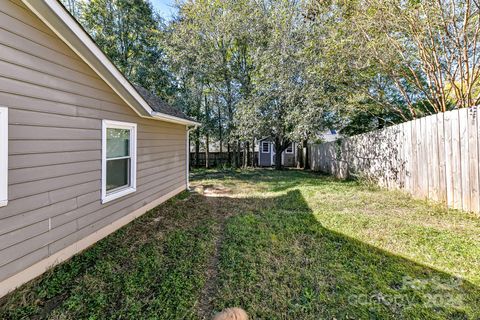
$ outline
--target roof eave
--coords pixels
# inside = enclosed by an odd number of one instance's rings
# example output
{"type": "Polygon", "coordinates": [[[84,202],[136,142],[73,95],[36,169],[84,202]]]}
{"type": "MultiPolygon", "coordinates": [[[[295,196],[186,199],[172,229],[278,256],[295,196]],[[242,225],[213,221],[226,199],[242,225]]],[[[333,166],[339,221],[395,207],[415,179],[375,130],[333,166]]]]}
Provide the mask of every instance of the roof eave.
{"type": "Polygon", "coordinates": [[[140,95],[133,86],[102,51],[79,24],[57,0],[22,0],[25,5],[40,19],[59,37],[112,88],[119,97],[141,117],[148,118],[186,125],[200,125],[197,123],[181,118],[154,111],[140,95]]]}
{"type": "Polygon", "coordinates": [[[180,118],[172,116],[162,113],[154,111],[151,114],[152,117],[159,120],[175,123],[182,124],[189,126],[194,126],[196,127],[201,126],[201,123],[194,121],[180,118]]]}

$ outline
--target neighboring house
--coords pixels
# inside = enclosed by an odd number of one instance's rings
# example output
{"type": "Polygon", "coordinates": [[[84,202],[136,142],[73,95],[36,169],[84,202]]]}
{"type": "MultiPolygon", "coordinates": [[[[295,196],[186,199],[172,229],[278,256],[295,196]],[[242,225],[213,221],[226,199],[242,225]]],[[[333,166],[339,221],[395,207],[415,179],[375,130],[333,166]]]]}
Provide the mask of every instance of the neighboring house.
{"type": "MultiPolygon", "coordinates": [[[[258,144],[259,149],[258,162],[258,166],[263,167],[275,166],[275,158],[276,156],[274,144],[271,138],[265,138],[260,140],[258,144]]],[[[282,165],[286,167],[294,167],[297,162],[297,143],[293,142],[285,150],[282,154],[282,165]]]]}
{"type": "Polygon", "coordinates": [[[198,124],[166,104],[143,88],[133,87],[57,0],[0,0],[0,282],[0,296],[44,272],[50,267],[67,259],[173,196],[186,189],[188,185],[188,129],[198,124]]]}
{"type": "MultiPolygon", "coordinates": [[[[220,144],[219,142],[212,139],[209,143],[209,152],[213,153],[216,152],[220,152],[220,144]]],[[[205,140],[204,138],[200,138],[199,152],[206,152],[206,145],[205,140]]],[[[192,153],[196,151],[196,146],[194,141],[190,141],[190,152],[192,152],[192,153]]],[[[227,152],[227,146],[225,142],[222,146],[222,152],[227,152]]]]}
{"type": "Polygon", "coordinates": [[[330,142],[335,141],[341,137],[337,130],[333,129],[329,129],[322,132],[321,132],[317,138],[323,142],[330,142]]]}

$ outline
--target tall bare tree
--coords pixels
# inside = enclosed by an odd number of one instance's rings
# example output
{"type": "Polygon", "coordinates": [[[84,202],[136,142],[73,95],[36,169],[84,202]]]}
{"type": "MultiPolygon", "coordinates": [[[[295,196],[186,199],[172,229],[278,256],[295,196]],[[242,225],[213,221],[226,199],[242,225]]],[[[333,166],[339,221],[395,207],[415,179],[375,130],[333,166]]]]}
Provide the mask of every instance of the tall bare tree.
{"type": "MultiPolygon", "coordinates": [[[[342,31],[347,45],[343,46],[344,51],[338,53],[349,57],[350,65],[355,72],[362,72],[372,79],[365,92],[372,99],[399,113],[406,120],[426,114],[441,112],[454,108],[470,107],[480,103],[480,97],[477,92],[480,78],[479,4],[477,0],[363,0],[349,1],[333,1],[344,10],[337,10],[338,25],[343,27],[342,31]],[[401,98],[399,105],[399,99],[385,99],[394,97],[401,98]],[[402,105],[408,106],[405,110],[402,105]]],[[[315,1],[319,7],[325,7],[325,1],[315,1]]]]}

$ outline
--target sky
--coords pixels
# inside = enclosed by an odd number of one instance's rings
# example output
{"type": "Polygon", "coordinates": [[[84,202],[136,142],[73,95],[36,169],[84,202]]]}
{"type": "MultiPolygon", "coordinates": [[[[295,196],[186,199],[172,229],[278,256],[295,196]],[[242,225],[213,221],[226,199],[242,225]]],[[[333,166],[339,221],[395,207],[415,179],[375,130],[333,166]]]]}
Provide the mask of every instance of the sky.
{"type": "Polygon", "coordinates": [[[161,16],[166,20],[171,20],[172,16],[175,14],[176,10],[173,6],[175,2],[175,0],[150,0],[152,3],[155,9],[160,12],[161,16]]]}

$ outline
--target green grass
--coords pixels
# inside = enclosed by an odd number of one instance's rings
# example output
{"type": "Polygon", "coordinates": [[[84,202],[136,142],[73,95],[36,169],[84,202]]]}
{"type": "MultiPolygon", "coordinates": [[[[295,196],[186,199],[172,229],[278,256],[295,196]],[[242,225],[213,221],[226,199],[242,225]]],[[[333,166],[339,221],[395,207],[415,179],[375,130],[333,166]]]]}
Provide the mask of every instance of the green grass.
{"type": "Polygon", "coordinates": [[[392,192],[370,187],[351,181],[346,182],[315,174],[293,170],[278,172],[268,170],[226,171],[195,171],[192,185],[197,192],[178,196],[38,279],[26,285],[0,301],[0,318],[102,319],[106,318],[207,319],[215,312],[226,307],[241,306],[255,319],[480,319],[480,218],[470,214],[415,200],[399,192],[392,192]]]}
{"type": "Polygon", "coordinates": [[[167,319],[194,318],[196,314],[195,302],[205,282],[204,270],[213,249],[213,232],[216,222],[209,214],[208,208],[199,206],[195,198],[182,201],[186,194],[181,194],[115,233],[69,261],[60,265],[40,278],[24,286],[0,302],[0,319],[44,318],[67,319],[119,319],[160,318],[167,319]]]}

